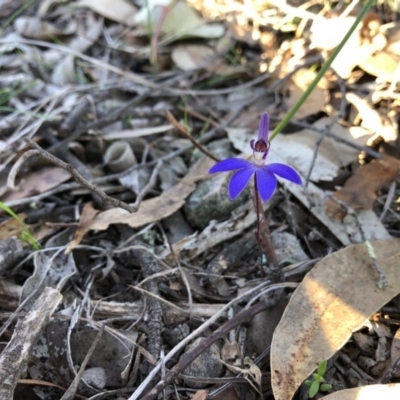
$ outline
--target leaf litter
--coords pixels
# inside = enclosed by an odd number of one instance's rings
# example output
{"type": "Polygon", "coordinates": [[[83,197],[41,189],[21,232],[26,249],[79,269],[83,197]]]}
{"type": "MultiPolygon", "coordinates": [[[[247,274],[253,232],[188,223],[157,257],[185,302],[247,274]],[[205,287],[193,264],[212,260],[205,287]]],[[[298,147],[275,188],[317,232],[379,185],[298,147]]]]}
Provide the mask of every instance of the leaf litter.
{"type": "Polygon", "coordinates": [[[286,281],[278,283],[280,300],[274,308],[267,309],[273,278],[262,274],[263,258],[253,234],[256,216],[247,190],[235,204],[226,199],[228,178],[210,178],[207,172],[217,158],[248,157],[249,141],[254,139],[260,114],[269,112],[273,128],[302,95],[326,59],[360,11],[360,5],[319,2],[294,7],[288,2],[264,2],[128,1],[98,1],[42,2],[5,2],[6,13],[0,12],[2,32],[0,63],[0,185],[1,201],[12,209],[43,248],[35,252],[24,241],[12,255],[16,238],[24,239],[20,222],[3,213],[0,217],[1,256],[4,261],[0,291],[3,339],[8,343],[0,365],[12,373],[0,376],[0,393],[15,398],[57,399],[62,397],[97,398],[108,396],[149,399],[153,381],[166,357],[165,387],[155,386],[168,398],[175,399],[170,370],[191,375],[174,383],[188,398],[304,398],[307,390],[303,383],[323,360],[329,363],[323,378],[334,388],[325,398],[397,398],[398,356],[398,293],[397,277],[399,222],[398,194],[398,92],[399,29],[398,16],[388,3],[374,8],[363,20],[321,82],[303,104],[288,127],[274,139],[266,161],[289,164],[301,174],[304,184],[301,188],[283,179],[273,199],[263,205],[286,281]],[[19,343],[21,331],[27,350],[10,366],[6,359],[11,347],[19,343]],[[376,266],[381,268],[389,285],[379,290],[376,266]],[[227,342],[236,345],[235,355],[226,359],[227,342]],[[259,333],[266,332],[256,347],[250,343],[259,333]],[[193,352],[203,355],[186,365],[193,352]],[[243,322],[253,316],[248,333],[243,322]],[[30,146],[35,156],[27,157],[30,146]],[[11,386],[4,383],[12,375],[11,386]]]}

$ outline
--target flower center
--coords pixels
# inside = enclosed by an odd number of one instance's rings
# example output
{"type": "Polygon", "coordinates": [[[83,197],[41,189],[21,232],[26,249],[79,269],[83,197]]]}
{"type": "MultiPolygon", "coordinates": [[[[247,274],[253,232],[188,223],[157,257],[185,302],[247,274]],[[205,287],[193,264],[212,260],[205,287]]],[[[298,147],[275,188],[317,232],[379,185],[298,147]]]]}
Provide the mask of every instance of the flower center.
{"type": "Polygon", "coordinates": [[[258,165],[263,165],[267,155],[270,146],[270,142],[268,141],[267,143],[264,139],[260,139],[255,142],[253,139],[250,144],[252,149],[253,149],[253,158],[254,162],[258,165]]]}

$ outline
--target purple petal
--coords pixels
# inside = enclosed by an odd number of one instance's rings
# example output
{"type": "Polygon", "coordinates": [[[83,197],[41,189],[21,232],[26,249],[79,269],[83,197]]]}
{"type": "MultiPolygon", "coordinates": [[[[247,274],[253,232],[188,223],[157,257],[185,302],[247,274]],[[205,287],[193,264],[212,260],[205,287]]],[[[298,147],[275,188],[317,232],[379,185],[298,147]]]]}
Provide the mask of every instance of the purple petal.
{"type": "Polygon", "coordinates": [[[261,139],[265,141],[265,143],[268,143],[269,131],[269,117],[268,113],[263,113],[260,120],[258,134],[258,140],[262,140],[261,139]]]}
{"type": "Polygon", "coordinates": [[[292,182],[296,184],[302,184],[302,182],[301,178],[297,172],[291,167],[287,165],[278,163],[274,163],[267,165],[263,168],[269,172],[279,176],[292,182]]]}
{"type": "Polygon", "coordinates": [[[265,201],[269,200],[272,196],[277,186],[277,181],[274,175],[266,170],[264,166],[263,168],[257,169],[256,173],[256,177],[257,181],[258,191],[262,200],[265,201]]]}
{"type": "Polygon", "coordinates": [[[251,165],[251,167],[248,167],[240,170],[235,173],[230,180],[228,190],[230,199],[233,200],[243,191],[247,184],[249,180],[254,173],[255,168],[251,165]]]}
{"type": "Polygon", "coordinates": [[[224,160],[217,162],[214,166],[210,168],[209,173],[211,174],[220,172],[224,172],[242,169],[253,165],[248,161],[243,159],[237,158],[229,158],[224,160]]]}

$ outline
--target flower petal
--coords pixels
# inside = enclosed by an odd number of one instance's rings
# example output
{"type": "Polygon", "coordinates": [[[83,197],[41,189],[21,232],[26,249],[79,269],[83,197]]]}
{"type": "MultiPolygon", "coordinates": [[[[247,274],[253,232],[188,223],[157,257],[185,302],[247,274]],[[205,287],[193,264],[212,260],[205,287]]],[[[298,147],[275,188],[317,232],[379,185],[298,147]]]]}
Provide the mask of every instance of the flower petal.
{"type": "Polygon", "coordinates": [[[277,186],[277,181],[275,176],[271,173],[267,171],[265,167],[257,169],[256,176],[257,181],[258,191],[262,200],[265,201],[269,200],[272,196],[277,186]]]}
{"type": "Polygon", "coordinates": [[[301,178],[297,172],[291,167],[287,165],[278,163],[273,163],[268,165],[267,164],[264,168],[264,169],[271,173],[275,174],[296,184],[302,184],[302,182],[301,178]]]}
{"type": "Polygon", "coordinates": [[[253,165],[250,166],[242,169],[236,172],[232,177],[229,183],[228,191],[229,193],[229,197],[232,201],[233,200],[243,191],[249,181],[249,180],[254,173],[255,169],[253,165]]]}
{"type": "Polygon", "coordinates": [[[209,173],[211,174],[220,172],[224,172],[241,169],[248,167],[252,165],[249,161],[243,159],[237,158],[230,158],[217,162],[214,166],[210,168],[209,173]]]}
{"type": "Polygon", "coordinates": [[[264,139],[265,143],[268,143],[269,131],[269,117],[268,113],[263,113],[260,120],[258,134],[258,140],[262,139],[263,141],[264,139]]]}

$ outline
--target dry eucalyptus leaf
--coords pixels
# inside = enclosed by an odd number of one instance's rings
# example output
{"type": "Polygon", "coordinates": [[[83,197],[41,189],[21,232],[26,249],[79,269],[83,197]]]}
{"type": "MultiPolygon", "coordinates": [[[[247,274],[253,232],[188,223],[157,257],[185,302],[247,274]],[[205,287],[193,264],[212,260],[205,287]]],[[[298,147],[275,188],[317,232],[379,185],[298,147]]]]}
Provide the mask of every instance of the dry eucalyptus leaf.
{"type": "Polygon", "coordinates": [[[172,59],[175,65],[179,68],[184,71],[189,71],[204,67],[206,66],[207,62],[209,63],[216,54],[215,50],[209,46],[198,44],[182,44],[174,47],[171,54],[172,59]]]}
{"type": "Polygon", "coordinates": [[[58,186],[62,183],[71,178],[71,173],[62,168],[53,166],[40,168],[39,170],[22,175],[19,183],[17,184],[18,190],[6,193],[6,195],[2,197],[2,201],[7,203],[8,201],[22,199],[34,195],[39,194],[58,186]]]}
{"type": "MultiPolygon", "coordinates": [[[[389,184],[396,179],[399,174],[400,168],[400,161],[390,156],[384,156],[382,159],[374,160],[370,163],[362,166],[346,181],[342,189],[335,192],[333,196],[345,203],[354,210],[371,210],[376,199],[378,191],[384,186],[389,184]]],[[[342,219],[346,216],[346,210],[332,199],[328,199],[326,203],[326,212],[331,218],[342,219]]]]}
{"type": "Polygon", "coordinates": [[[127,224],[134,228],[158,221],[172,214],[183,206],[187,196],[194,191],[196,177],[202,177],[207,174],[214,161],[204,157],[196,162],[184,179],[164,192],[159,196],[142,202],[137,213],[130,213],[125,210],[118,208],[107,210],[98,214],[91,224],[90,229],[95,230],[106,230],[110,224],[127,224]]]}
{"type": "Polygon", "coordinates": [[[394,119],[387,116],[380,115],[378,111],[374,109],[372,104],[366,100],[358,96],[354,93],[346,93],[346,100],[354,106],[357,110],[361,119],[362,119],[361,126],[362,127],[368,130],[373,134],[381,136],[387,142],[396,140],[398,136],[398,128],[397,124],[394,119]]]}
{"type": "Polygon", "coordinates": [[[206,400],[208,395],[209,390],[200,390],[196,392],[192,398],[192,400],[206,400]]]}
{"type": "Polygon", "coordinates": [[[76,246],[80,244],[84,236],[90,228],[90,225],[95,216],[98,214],[99,210],[94,209],[93,205],[94,204],[90,202],[85,205],[82,211],[81,217],[80,219],[78,228],[75,233],[74,238],[68,245],[65,251],[65,255],[66,254],[70,253],[76,246]]]}
{"type": "MultiPolygon", "coordinates": [[[[316,73],[309,70],[302,69],[292,76],[292,83],[290,86],[290,94],[286,102],[288,109],[290,109],[293,105],[297,103],[300,98],[308,88],[315,77],[316,73]]],[[[303,103],[300,108],[295,114],[295,118],[302,119],[310,115],[315,114],[322,110],[326,102],[325,90],[321,88],[321,82],[312,92],[303,103]]]]}
{"type": "Polygon", "coordinates": [[[394,297],[400,293],[400,271],[398,267],[400,260],[400,239],[395,239],[372,242],[379,264],[388,280],[389,285],[383,289],[379,289],[377,284],[379,278],[370,258],[365,244],[353,245],[329,255],[320,261],[306,276],[292,296],[280,322],[274,333],[271,349],[271,359],[272,387],[276,400],[290,400],[300,385],[317,367],[321,361],[329,359],[344,345],[354,331],[360,329],[368,318],[394,297]]]}
{"type": "Polygon", "coordinates": [[[134,18],[140,29],[140,33],[149,34],[149,28],[156,26],[162,17],[162,7],[168,7],[166,16],[161,26],[161,33],[168,35],[170,39],[176,40],[183,37],[196,37],[209,39],[222,37],[225,30],[223,24],[217,23],[209,23],[205,20],[184,2],[174,2],[171,0],[149,0],[137,14],[134,18]]]}
{"type": "Polygon", "coordinates": [[[40,40],[51,40],[56,36],[71,35],[75,33],[77,26],[76,21],[71,19],[68,24],[62,29],[51,23],[43,21],[39,18],[35,17],[28,17],[22,16],[15,20],[14,25],[16,31],[21,35],[25,37],[40,40]]]}
{"type": "Polygon", "coordinates": [[[103,135],[104,140],[128,139],[136,138],[155,134],[164,133],[170,131],[174,127],[170,124],[166,125],[150,127],[126,130],[109,132],[103,135]]]}
{"type": "Polygon", "coordinates": [[[377,399],[392,400],[398,400],[400,397],[400,384],[389,384],[385,385],[372,385],[348,389],[336,392],[323,397],[321,400],[373,400],[377,399]]]}
{"type": "Polygon", "coordinates": [[[133,19],[137,11],[135,7],[130,2],[123,0],[82,0],[77,4],[82,7],[87,7],[98,14],[113,21],[133,27],[135,25],[133,19]]]}
{"type": "Polygon", "coordinates": [[[397,79],[395,74],[399,64],[399,59],[398,55],[391,54],[385,51],[380,51],[373,54],[368,58],[358,63],[359,67],[371,75],[376,76],[380,82],[392,82],[393,79],[397,79]]]}

